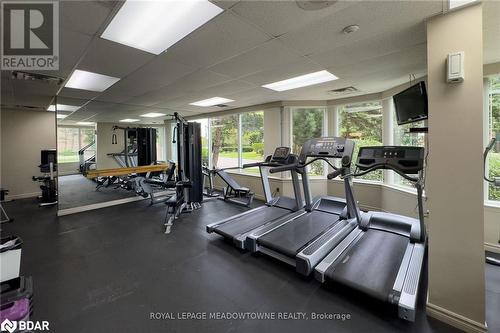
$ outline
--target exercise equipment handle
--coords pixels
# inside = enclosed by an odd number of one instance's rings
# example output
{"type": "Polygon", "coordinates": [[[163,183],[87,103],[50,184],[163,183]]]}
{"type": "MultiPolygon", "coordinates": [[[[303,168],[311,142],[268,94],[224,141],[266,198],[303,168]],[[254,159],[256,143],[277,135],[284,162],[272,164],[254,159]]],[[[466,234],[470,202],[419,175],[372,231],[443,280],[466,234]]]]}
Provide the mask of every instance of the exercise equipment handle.
{"type": "Polygon", "coordinates": [[[296,164],[291,164],[275,167],[271,169],[269,169],[269,173],[271,173],[271,174],[285,171],[289,171],[294,169],[297,168],[298,164],[294,163],[296,164]]]}
{"type": "Polygon", "coordinates": [[[251,163],[243,164],[242,168],[245,168],[256,167],[260,166],[264,163],[260,162],[255,162],[257,163],[251,163]]]}
{"type": "Polygon", "coordinates": [[[494,179],[488,178],[486,171],[486,167],[487,157],[489,153],[493,147],[497,140],[496,138],[492,138],[489,143],[487,147],[485,149],[483,155],[483,177],[487,182],[495,184],[495,186],[499,186],[497,184],[497,180],[495,177],[494,179]]]}
{"type": "Polygon", "coordinates": [[[336,170],[332,172],[327,175],[327,179],[329,179],[330,180],[335,178],[342,174],[342,170],[341,169],[337,169],[339,170],[336,170]]]}

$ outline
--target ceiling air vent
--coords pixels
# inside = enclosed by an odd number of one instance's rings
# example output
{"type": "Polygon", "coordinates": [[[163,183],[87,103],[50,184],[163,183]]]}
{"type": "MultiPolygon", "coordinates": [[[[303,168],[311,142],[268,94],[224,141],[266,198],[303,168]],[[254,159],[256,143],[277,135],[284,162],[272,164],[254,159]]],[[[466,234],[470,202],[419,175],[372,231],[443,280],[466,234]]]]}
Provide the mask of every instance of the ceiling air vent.
{"type": "Polygon", "coordinates": [[[51,84],[60,85],[65,81],[61,78],[53,76],[46,75],[44,74],[32,73],[21,71],[12,71],[11,76],[12,79],[15,80],[36,81],[40,81],[45,82],[51,84]]]}
{"type": "Polygon", "coordinates": [[[13,105],[1,104],[2,109],[3,108],[6,108],[22,110],[30,110],[41,111],[45,111],[45,109],[41,107],[36,106],[20,105],[13,105]]]}
{"type": "Polygon", "coordinates": [[[345,87],[328,91],[329,94],[337,96],[346,95],[358,92],[360,91],[356,88],[352,86],[348,86],[350,87],[345,87]]]}
{"type": "Polygon", "coordinates": [[[296,0],[296,3],[298,6],[300,8],[307,11],[311,11],[320,10],[330,6],[336,3],[338,1],[336,0],[296,0]]]}

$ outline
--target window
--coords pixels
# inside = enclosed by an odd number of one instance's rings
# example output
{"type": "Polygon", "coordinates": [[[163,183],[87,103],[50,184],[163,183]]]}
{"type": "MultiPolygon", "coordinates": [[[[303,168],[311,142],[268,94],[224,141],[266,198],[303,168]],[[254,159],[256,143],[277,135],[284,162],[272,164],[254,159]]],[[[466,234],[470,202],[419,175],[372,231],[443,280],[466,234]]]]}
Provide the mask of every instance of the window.
{"type": "MultiPolygon", "coordinates": [[[[304,142],[310,139],[324,136],[325,122],[325,108],[294,108],[291,110],[292,122],[292,153],[299,155],[304,142]]],[[[311,164],[309,172],[312,175],[325,175],[325,163],[321,161],[318,161],[311,164]]]]}
{"type": "Polygon", "coordinates": [[[234,115],[212,118],[210,120],[212,149],[211,150],[212,166],[216,168],[227,168],[238,167],[240,159],[239,148],[239,116],[235,113],[234,115]]]}
{"type": "MultiPolygon", "coordinates": [[[[95,132],[94,128],[86,127],[81,128],[77,127],[57,127],[58,134],[57,141],[58,159],[58,163],[79,163],[79,157],[78,153],[80,149],[94,142],[95,132]]],[[[95,146],[91,146],[85,151],[84,158],[87,159],[95,155],[95,146]]]]}
{"type": "MultiPolygon", "coordinates": [[[[489,138],[499,137],[500,133],[500,75],[490,79],[489,108],[489,138]]],[[[497,141],[496,144],[489,155],[488,165],[489,178],[500,177],[500,142],[497,141]]],[[[492,184],[488,184],[488,199],[491,200],[500,201],[500,188],[496,187],[492,184]]]]}
{"type": "MultiPolygon", "coordinates": [[[[396,117],[394,117],[393,129],[394,129],[393,135],[394,139],[394,145],[406,146],[410,146],[425,147],[425,133],[409,133],[410,128],[414,128],[425,127],[425,121],[400,125],[397,124],[396,117]]],[[[394,173],[394,184],[398,185],[414,187],[413,183],[405,179],[396,173],[392,171],[390,171],[394,173]]]]}
{"type": "MultiPolygon", "coordinates": [[[[363,103],[346,105],[340,108],[339,113],[340,124],[339,129],[340,136],[355,140],[355,148],[353,156],[353,164],[356,160],[360,147],[369,146],[378,146],[382,145],[382,109],[381,102],[367,102],[363,103]]],[[[359,177],[366,180],[383,181],[383,174],[382,170],[378,170],[359,177]]]]}
{"type": "MultiPolygon", "coordinates": [[[[264,114],[263,110],[258,112],[248,112],[241,115],[241,147],[242,165],[248,163],[260,162],[264,160],[264,134],[263,130],[264,126],[264,114]]],[[[259,168],[257,167],[245,169],[245,171],[253,173],[259,173],[259,168]]]]}

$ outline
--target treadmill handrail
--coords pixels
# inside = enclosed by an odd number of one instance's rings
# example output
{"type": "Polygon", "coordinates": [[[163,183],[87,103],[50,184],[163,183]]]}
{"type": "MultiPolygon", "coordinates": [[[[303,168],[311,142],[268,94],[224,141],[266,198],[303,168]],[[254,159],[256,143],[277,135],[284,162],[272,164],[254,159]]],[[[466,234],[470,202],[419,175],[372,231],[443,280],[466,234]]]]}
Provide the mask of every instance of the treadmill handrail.
{"type": "Polygon", "coordinates": [[[242,167],[242,168],[259,167],[277,167],[282,166],[282,164],[275,162],[257,162],[253,163],[244,164],[242,167]]]}
{"type": "Polygon", "coordinates": [[[419,172],[419,178],[412,177],[389,165],[385,163],[378,163],[362,171],[351,173],[341,176],[342,179],[349,178],[356,176],[361,176],[378,169],[389,169],[394,171],[401,176],[406,179],[414,183],[415,188],[416,186],[417,192],[418,210],[420,229],[420,236],[419,241],[423,243],[426,238],[426,233],[424,220],[423,201],[423,190],[422,171],[419,172]]]}
{"type": "Polygon", "coordinates": [[[302,164],[298,163],[290,164],[273,168],[269,170],[270,173],[274,173],[292,170],[295,169],[303,169],[307,166],[319,160],[325,161],[331,167],[335,170],[339,170],[339,168],[332,164],[328,159],[320,157],[318,157],[312,159],[306,163],[302,164]]]}
{"type": "MultiPolygon", "coordinates": [[[[355,177],[365,175],[373,171],[380,169],[389,169],[394,171],[399,175],[404,178],[412,182],[418,182],[419,178],[412,177],[389,165],[385,163],[377,163],[365,170],[359,172],[355,172],[351,173],[341,176],[342,179],[348,177],[355,177]]],[[[355,169],[358,170],[358,168],[355,169]]]]}

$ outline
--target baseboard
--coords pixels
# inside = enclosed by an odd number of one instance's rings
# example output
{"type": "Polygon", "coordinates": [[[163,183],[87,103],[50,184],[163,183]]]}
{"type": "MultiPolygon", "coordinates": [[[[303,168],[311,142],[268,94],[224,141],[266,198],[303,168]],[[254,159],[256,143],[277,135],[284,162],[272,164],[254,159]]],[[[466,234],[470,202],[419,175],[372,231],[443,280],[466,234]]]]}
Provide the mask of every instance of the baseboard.
{"type": "Polygon", "coordinates": [[[497,253],[500,253],[500,244],[497,244],[485,242],[484,245],[485,252],[486,251],[497,253]]]}
{"type": "Polygon", "coordinates": [[[434,318],[459,329],[465,332],[476,333],[486,333],[488,332],[486,324],[482,324],[448,310],[438,306],[431,303],[427,303],[426,311],[429,316],[434,318]]]}
{"type": "Polygon", "coordinates": [[[26,193],[11,195],[10,194],[6,196],[6,200],[7,202],[13,200],[19,199],[23,199],[37,197],[41,195],[41,192],[34,192],[32,193],[26,193]]]}

